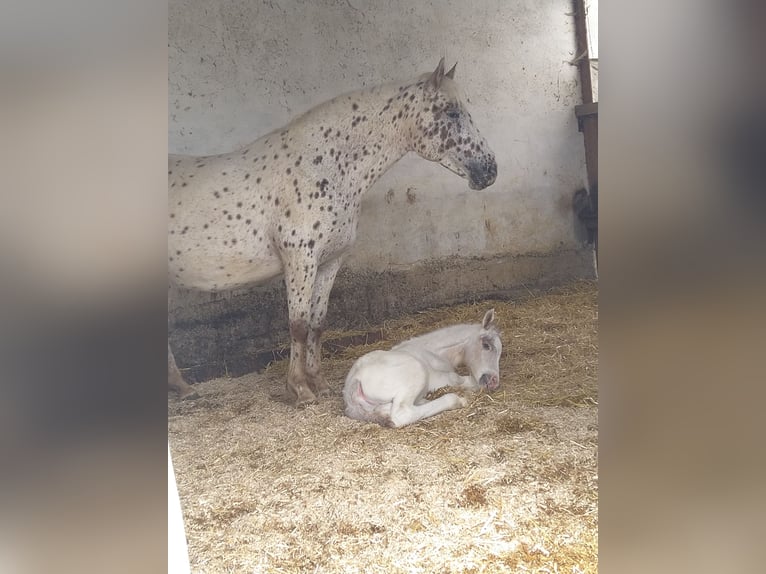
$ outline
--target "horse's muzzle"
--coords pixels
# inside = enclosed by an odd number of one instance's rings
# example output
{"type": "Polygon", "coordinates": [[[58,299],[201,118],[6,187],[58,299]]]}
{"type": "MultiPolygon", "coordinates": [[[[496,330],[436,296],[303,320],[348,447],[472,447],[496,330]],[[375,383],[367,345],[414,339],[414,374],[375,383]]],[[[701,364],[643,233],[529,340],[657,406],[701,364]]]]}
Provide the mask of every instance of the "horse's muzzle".
{"type": "Polygon", "coordinates": [[[494,156],[487,159],[476,161],[470,164],[468,170],[469,188],[476,190],[481,190],[491,185],[495,182],[497,175],[497,166],[494,156]]]}
{"type": "Polygon", "coordinates": [[[488,373],[484,373],[479,380],[480,385],[484,387],[489,391],[495,391],[499,386],[499,379],[498,375],[488,373]]]}

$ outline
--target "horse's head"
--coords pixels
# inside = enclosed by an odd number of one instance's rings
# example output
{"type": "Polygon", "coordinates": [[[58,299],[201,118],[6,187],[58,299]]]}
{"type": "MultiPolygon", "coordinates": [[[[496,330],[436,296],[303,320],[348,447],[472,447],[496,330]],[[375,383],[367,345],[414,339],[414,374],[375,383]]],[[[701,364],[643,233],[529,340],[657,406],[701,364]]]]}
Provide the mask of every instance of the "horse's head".
{"type": "Polygon", "coordinates": [[[474,124],[470,114],[464,106],[457,87],[453,81],[456,65],[445,74],[443,57],[434,72],[427,77],[423,77],[417,85],[423,90],[419,98],[413,94],[409,96],[413,107],[418,106],[409,116],[415,120],[410,132],[412,149],[425,159],[438,162],[458,175],[468,180],[470,189],[483,189],[493,184],[497,175],[497,166],[494,154],[487,143],[474,124]]]}
{"type": "Polygon", "coordinates": [[[464,359],[473,379],[481,386],[490,391],[496,390],[500,385],[499,372],[499,362],[502,350],[502,344],[499,333],[494,321],[494,308],[485,313],[482,323],[481,329],[466,347],[464,359]]]}

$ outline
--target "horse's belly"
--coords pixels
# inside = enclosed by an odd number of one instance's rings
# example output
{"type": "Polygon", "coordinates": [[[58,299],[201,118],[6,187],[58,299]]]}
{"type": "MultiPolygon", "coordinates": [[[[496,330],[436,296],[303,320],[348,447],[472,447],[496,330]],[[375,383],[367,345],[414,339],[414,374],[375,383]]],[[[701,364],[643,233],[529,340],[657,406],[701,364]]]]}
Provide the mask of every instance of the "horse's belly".
{"type": "Polygon", "coordinates": [[[180,287],[208,291],[222,291],[261,283],[283,274],[282,264],[278,257],[268,255],[248,257],[233,257],[225,258],[218,255],[206,255],[201,252],[176,259],[170,264],[169,271],[171,281],[180,287]]]}

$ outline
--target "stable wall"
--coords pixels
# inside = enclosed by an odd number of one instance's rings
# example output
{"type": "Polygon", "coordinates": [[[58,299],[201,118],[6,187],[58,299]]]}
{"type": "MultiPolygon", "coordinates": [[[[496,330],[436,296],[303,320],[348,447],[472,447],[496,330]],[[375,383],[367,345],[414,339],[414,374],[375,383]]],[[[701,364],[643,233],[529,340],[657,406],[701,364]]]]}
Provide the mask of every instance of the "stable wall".
{"type": "MultiPolygon", "coordinates": [[[[504,0],[427,2],[354,0],[282,1],[228,0],[171,0],[169,6],[169,152],[208,155],[233,150],[280,126],[319,103],[344,92],[395,80],[404,80],[432,70],[443,55],[449,67],[457,60],[457,77],[476,125],[497,155],[497,183],[482,192],[469,190],[466,182],[438,165],[409,154],[377,182],[364,199],[357,242],[347,259],[333,292],[328,318],[330,327],[360,327],[403,312],[473,298],[506,296],[526,286],[555,284],[593,275],[592,258],[571,209],[572,193],[585,182],[584,150],[573,109],[581,100],[576,67],[567,63],[575,57],[574,25],[570,0],[508,2],[504,0]]],[[[255,366],[250,357],[286,338],[286,307],[279,281],[251,290],[223,295],[172,293],[171,338],[180,367],[194,367],[199,377],[223,371],[244,372],[255,366]]]]}

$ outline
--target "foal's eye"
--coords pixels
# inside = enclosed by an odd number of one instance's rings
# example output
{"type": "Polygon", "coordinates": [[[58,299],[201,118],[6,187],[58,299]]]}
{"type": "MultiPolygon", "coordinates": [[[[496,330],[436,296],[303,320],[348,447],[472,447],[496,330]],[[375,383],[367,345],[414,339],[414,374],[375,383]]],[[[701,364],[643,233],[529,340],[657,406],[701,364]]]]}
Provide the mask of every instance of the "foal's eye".
{"type": "Polygon", "coordinates": [[[459,109],[455,108],[448,108],[446,111],[446,115],[451,119],[455,119],[459,118],[460,114],[460,113],[459,109]]]}
{"type": "Polygon", "coordinates": [[[482,342],[482,346],[483,350],[487,351],[491,349],[491,345],[487,342],[482,342]]]}

